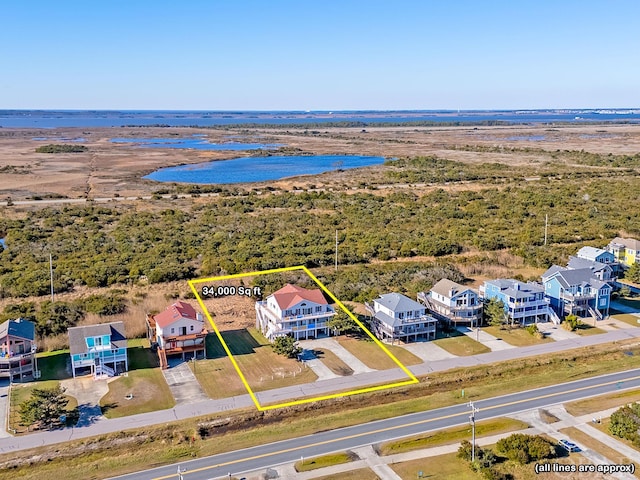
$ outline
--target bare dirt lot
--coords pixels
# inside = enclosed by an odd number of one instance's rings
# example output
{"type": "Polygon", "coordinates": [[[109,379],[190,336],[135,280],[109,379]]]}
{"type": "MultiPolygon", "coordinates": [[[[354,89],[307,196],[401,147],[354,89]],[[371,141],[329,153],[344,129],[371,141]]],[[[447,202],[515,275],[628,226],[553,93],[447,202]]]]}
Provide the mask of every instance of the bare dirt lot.
{"type": "MultiPolygon", "coordinates": [[[[114,138],[144,138],[157,137],[186,138],[196,134],[204,135],[208,141],[215,143],[227,142],[230,135],[240,135],[241,141],[282,144],[305,153],[379,155],[387,158],[423,155],[433,155],[464,162],[538,163],[549,159],[540,149],[550,152],[561,150],[582,150],[598,153],[628,154],[640,152],[640,125],[596,125],[562,126],[539,125],[534,126],[466,127],[412,127],[328,128],[311,132],[303,129],[280,129],[226,130],[187,128],[99,128],[91,129],[69,128],[49,130],[33,129],[2,129],[0,135],[0,199],[24,200],[36,197],[65,196],[71,199],[92,198],[134,197],[149,195],[164,185],[141,177],[161,167],[233,158],[253,154],[249,152],[212,151],[188,149],[148,148],[133,144],[110,142],[114,138]],[[35,153],[36,147],[51,143],[61,144],[77,138],[88,148],[88,152],[55,154],[35,153]],[[514,155],[499,152],[500,148],[513,148],[532,150],[514,155]],[[469,145],[488,147],[495,151],[468,151],[463,148],[469,145]]],[[[288,189],[312,183],[329,188],[339,182],[358,178],[359,170],[353,170],[272,182],[272,186],[288,189]]],[[[257,185],[239,185],[251,189],[257,185]]]]}

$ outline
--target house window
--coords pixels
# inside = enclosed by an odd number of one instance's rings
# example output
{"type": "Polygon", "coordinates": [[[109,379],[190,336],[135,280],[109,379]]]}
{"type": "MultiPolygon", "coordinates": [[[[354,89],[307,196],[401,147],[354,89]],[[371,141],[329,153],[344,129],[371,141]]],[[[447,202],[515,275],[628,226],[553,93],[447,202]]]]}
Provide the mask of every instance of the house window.
{"type": "Polygon", "coordinates": [[[97,346],[101,346],[102,344],[102,338],[100,337],[95,337],[94,340],[94,345],[97,346]]]}
{"type": "Polygon", "coordinates": [[[190,331],[194,331],[194,327],[192,324],[190,327],[190,331]]]}
{"type": "Polygon", "coordinates": [[[400,319],[403,319],[404,317],[404,312],[400,312],[398,315],[399,320],[400,319]]]}
{"type": "Polygon", "coordinates": [[[173,326],[171,329],[171,334],[174,334],[175,333],[175,329],[173,326]]]}
{"type": "Polygon", "coordinates": [[[322,310],[322,306],[316,306],[315,311],[317,312],[321,312],[322,310]]]}

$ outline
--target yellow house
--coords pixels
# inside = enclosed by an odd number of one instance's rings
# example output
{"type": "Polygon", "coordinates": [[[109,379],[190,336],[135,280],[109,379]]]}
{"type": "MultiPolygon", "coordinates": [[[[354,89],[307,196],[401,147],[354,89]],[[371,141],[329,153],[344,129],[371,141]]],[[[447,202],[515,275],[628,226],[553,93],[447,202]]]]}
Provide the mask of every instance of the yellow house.
{"type": "Polygon", "coordinates": [[[632,238],[615,237],[608,245],[607,250],[614,254],[617,261],[626,266],[629,267],[639,261],[640,261],[640,241],[632,238]]]}

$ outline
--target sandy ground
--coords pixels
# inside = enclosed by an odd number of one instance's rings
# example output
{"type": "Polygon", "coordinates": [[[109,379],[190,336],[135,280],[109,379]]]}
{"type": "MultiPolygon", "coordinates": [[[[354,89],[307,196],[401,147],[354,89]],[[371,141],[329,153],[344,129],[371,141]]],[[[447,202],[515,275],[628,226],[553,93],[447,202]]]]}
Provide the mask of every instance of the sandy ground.
{"type": "MultiPolygon", "coordinates": [[[[489,147],[542,149],[552,152],[559,150],[582,150],[600,153],[629,154],[640,152],[640,125],[554,126],[542,125],[538,126],[481,127],[428,127],[330,128],[314,131],[278,129],[243,131],[185,128],[119,128],[10,129],[0,129],[0,199],[24,200],[35,196],[62,195],[72,198],[106,198],[149,195],[164,185],[140,178],[161,167],[242,156],[250,153],[178,149],[142,148],[133,144],[118,144],[110,142],[112,138],[187,137],[202,133],[211,143],[228,141],[230,135],[242,135],[237,141],[283,144],[307,152],[321,154],[355,154],[394,157],[422,155],[437,155],[448,159],[466,162],[484,162],[507,161],[513,163],[536,163],[549,158],[536,152],[514,155],[497,152],[472,152],[454,149],[455,146],[480,145],[489,147]],[[88,152],[71,154],[35,154],[36,147],[50,143],[72,143],[67,140],[80,137],[86,141],[77,142],[88,147],[88,152]]],[[[337,183],[357,179],[358,170],[324,174],[270,183],[285,189],[312,184],[329,187],[337,183]]],[[[239,186],[253,189],[257,185],[239,186]]]]}

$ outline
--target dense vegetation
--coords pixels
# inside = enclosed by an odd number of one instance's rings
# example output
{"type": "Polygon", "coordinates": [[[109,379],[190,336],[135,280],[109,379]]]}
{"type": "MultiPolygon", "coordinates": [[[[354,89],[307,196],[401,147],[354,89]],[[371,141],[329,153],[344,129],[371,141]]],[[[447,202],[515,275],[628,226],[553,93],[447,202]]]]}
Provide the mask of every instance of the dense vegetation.
{"type": "Polygon", "coordinates": [[[80,153],[88,151],[88,147],[83,145],[63,144],[50,144],[42,146],[35,148],[36,153],[80,153]]]}
{"type": "MultiPolygon", "coordinates": [[[[132,206],[48,207],[19,220],[0,219],[0,235],[6,238],[6,248],[0,255],[0,293],[4,296],[44,295],[49,292],[48,253],[53,253],[55,268],[55,288],[59,293],[79,284],[98,287],[147,279],[151,283],[189,278],[199,275],[229,274],[304,264],[309,267],[331,266],[334,262],[335,232],[339,231],[339,264],[355,265],[406,257],[439,256],[470,250],[510,250],[531,265],[542,267],[566,260],[566,253],[585,243],[605,244],[622,230],[632,235],[640,233],[640,213],[628,200],[640,197],[640,183],[636,175],[616,176],[607,169],[599,178],[545,177],[537,181],[520,180],[502,166],[457,164],[443,160],[421,158],[399,161],[390,168],[389,175],[420,175],[442,185],[420,196],[408,189],[384,192],[345,192],[311,191],[236,194],[226,191],[202,204],[185,200],[154,211],[140,211],[132,206]],[[450,189],[445,185],[456,172],[459,178],[473,178],[484,168],[487,176],[503,170],[504,177],[497,185],[467,189],[450,189]],[[543,246],[544,214],[549,214],[549,246],[543,246]]],[[[342,298],[355,298],[361,287],[359,278],[351,278],[353,293],[342,298]]],[[[331,279],[340,283],[340,275],[331,279]]]]}
{"type": "Polygon", "coordinates": [[[31,398],[20,405],[20,415],[22,424],[29,427],[34,426],[40,429],[49,429],[58,427],[62,425],[62,415],[66,413],[66,408],[69,402],[68,398],[64,394],[64,390],[59,384],[56,388],[44,389],[37,388],[33,390],[31,398]]]}
{"type": "Polygon", "coordinates": [[[611,421],[609,427],[610,433],[614,435],[630,441],[636,447],[640,447],[640,403],[635,403],[626,405],[613,413],[610,418],[611,421]]]}
{"type": "Polygon", "coordinates": [[[71,302],[45,300],[37,304],[33,301],[10,304],[6,306],[0,316],[0,323],[9,319],[22,318],[33,321],[36,326],[36,333],[40,336],[48,336],[66,333],[68,327],[75,326],[88,312],[103,316],[112,315],[124,312],[127,307],[121,291],[113,290],[103,295],[93,295],[71,302]]]}

